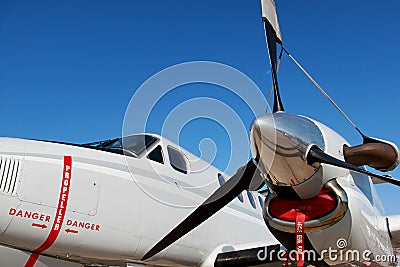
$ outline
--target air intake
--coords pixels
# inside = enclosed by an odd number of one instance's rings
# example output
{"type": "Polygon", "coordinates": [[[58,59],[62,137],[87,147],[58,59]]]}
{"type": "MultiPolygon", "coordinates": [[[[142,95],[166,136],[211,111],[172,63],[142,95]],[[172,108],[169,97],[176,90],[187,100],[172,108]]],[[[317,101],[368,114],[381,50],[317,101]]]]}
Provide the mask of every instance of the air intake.
{"type": "Polygon", "coordinates": [[[18,159],[2,157],[0,159],[0,193],[4,193],[9,194],[11,195],[16,193],[16,189],[17,179],[19,174],[20,168],[20,160],[18,159]]]}

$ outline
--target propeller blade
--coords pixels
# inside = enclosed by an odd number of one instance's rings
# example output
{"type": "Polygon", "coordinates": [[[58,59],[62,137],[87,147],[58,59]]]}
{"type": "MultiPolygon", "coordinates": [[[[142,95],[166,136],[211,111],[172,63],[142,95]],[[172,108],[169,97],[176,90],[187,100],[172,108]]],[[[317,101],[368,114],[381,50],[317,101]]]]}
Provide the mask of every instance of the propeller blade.
{"type": "Polygon", "coordinates": [[[162,239],[142,257],[142,261],[146,260],[155,255],[188,233],[213,215],[225,206],[241,193],[244,190],[248,189],[253,177],[257,170],[256,161],[252,159],[243,166],[239,168],[237,172],[219,188],[204,202],[185,219],[162,239]]]}
{"type": "Polygon", "coordinates": [[[382,171],[386,171],[393,170],[398,164],[398,155],[396,149],[392,145],[385,143],[381,142],[379,143],[366,143],[359,145],[351,147],[345,145],[343,148],[343,152],[344,156],[346,162],[351,164],[357,166],[367,165],[375,169],[382,171]]]}
{"type": "Polygon", "coordinates": [[[276,42],[275,40],[273,31],[268,23],[265,23],[268,48],[270,59],[272,74],[273,85],[274,91],[274,102],[273,111],[274,113],[282,111],[284,111],[284,109],[280,95],[278,83],[277,72],[277,59],[276,42]]]}
{"type": "Polygon", "coordinates": [[[400,181],[387,176],[375,174],[366,170],[357,167],[353,165],[333,157],[325,153],[317,146],[313,146],[309,151],[307,155],[307,163],[311,165],[316,162],[321,163],[332,165],[338,167],[344,168],[350,170],[370,176],[392,184],[398,186],[400,186],[400,181]]]}
{"type": "Polygon", "coordinates": [[[281,99],[279,91],[278,81],[277,74],[277,57],[276,44],[282,44],[282,38],[277,17],[276,10],[275,2],[272,0],[261,0],[262,8],[262,15],[264,23],[267,42],[270,61],[271,65],[272,75],[274,94],[274,101],[273,112],[285,111],[281,99]]]}

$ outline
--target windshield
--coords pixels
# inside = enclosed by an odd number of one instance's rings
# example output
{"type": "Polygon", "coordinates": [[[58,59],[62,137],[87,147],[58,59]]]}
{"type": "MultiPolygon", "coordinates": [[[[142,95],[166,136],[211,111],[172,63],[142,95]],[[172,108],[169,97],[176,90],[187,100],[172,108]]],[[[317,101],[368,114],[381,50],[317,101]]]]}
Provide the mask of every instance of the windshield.
{"type": "Polygon", "coordinates": [[[139,156],[143,153],[154,143],[159,139],[153,136],[145,135],[133,135],[124,137],[97,143],[92,145],[95,147],[101,149],[118,152],[122,152],[126,151],[128,155],[135,157],[139,156]]]}

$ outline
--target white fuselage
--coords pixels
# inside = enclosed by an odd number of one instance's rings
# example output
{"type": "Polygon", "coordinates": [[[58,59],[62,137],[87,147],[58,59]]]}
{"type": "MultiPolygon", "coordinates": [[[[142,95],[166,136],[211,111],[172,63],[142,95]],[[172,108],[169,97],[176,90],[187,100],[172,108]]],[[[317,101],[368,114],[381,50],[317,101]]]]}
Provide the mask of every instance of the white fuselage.
{"type": "MultiPolygon", "coordinates": [[[[184,174],[173,169],[169,163],[167,152],[167,146],[179,147],[164,138],[157,142],[163,147],[164,165],[148,159],[145,155],[135,158],[103,151],[64,144],[19,139],[1,138],[0,143],[0,153],[4,170],[0,170],[5,181],[0,188],[0,244],[28,251],[34,251],[46,244],[51,243],[43,253],[65,259],[77,260],[83,262],[122,264],[126,262],[137,262],[157,241],[171,230],[218,187],[218,170],[200,161],[194,162],[195,157],[188,152],[183,152],[193,161],[193,166],[202,166],[206,169],[184,174]],[[64,156],[72,156],[72,167],[70,180],[66,181],[64,156]]],[[[262,218],[259,194],[251,193],[255,201],[255,208],[250,204],[247,192],[242,192],[244,203],[236,199],[206,222],[152,259],[152,264],[173,265],[205,265],[214,261],[206,258],[223,250],[239,248],[244,245],[254,243],[254,246],[269,245],[278,243],[266,228],[262,218]]]]}

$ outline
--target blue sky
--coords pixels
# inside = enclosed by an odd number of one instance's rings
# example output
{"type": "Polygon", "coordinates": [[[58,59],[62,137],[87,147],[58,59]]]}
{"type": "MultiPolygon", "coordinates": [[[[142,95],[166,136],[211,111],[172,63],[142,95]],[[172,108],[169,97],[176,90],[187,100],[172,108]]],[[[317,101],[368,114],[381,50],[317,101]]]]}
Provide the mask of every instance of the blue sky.
{"type": "MultiPolygon", "coordinates": [[[[245,73],[267,94],[271,83],[263,26],[260,17],[260,4],[258,0],[180,1],[50,1],[6,1],[0,1],[0,111],[2,115],[0,136],[55,140],[82,143],[120,136],[125,112],[131,97],[143,82],[159,71],[176,64],[195,60],[214,61],[229,65],[245,73]]],[[[309,71],[366,134],[390,140],[400,145],[398,117],[400,109],[398,102],[400,83],[398,68],[400,57],[398,50],[400,38],[398,34],[400,2],[393,0],[385,1],[379,5],[376,1],[312,0],[277,1],[279,18],[285,46],[309,71]]],[[[306,115],[325,123],[342,134],[353,144],[359,144],[360,138],[286,56],[282,62],[279,76],[284,106],[288,112],[306,115]]],[[[225,169],[230,146],[223,128],[215,122],[199,119],[190,123],[182,132],[180,143],[194,153],[198,153],[198,141],[212,137],[219,148],[215,164],[225,169]]],[[[196,84],[163,100],[171,100],[160,104],[160,114],[170,111],[174,103],[193,97],[212,97],[232,106],[241,117],[246,127],[250,127],[253,118],[246,107],[237,99],[216,86],[196,84]]],[[[400,213],[396,197],[400,189],[387,185],[378,185],[378,191],[389,214],[400,213]]],[[[163,116],[154,116],[148,128],[156,132],[160,129],[163,116]]],[[[392,175],[400,179],[400,171],[395,171],[392,175]]]]}

